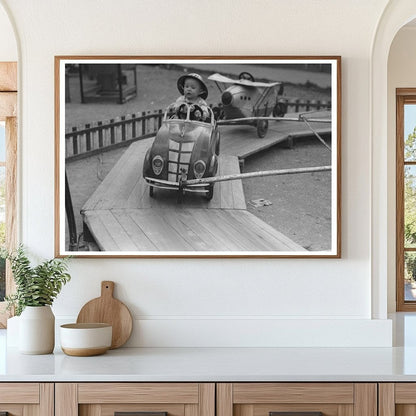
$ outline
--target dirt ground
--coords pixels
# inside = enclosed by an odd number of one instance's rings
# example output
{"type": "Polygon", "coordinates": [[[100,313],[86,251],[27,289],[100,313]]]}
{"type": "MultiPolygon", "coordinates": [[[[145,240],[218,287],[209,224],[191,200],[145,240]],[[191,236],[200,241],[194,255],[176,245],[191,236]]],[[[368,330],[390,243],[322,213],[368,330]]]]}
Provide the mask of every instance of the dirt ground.
{"type": "MultiPolygon", "coordinates": [[[[300,245],[309,250],[329,250],[331,238],[331,173],[327,171],[308,174],[299,174],[247,179],[243,181],[243,187],[247,202],[248,210],[300,245]],[[251,202],[260,199],[265,199],[272,204],[258,207],[251,202]]],[[[288,148],[285,144],[277,145],[266,151],[246,159],[244,166],[244,172],[258,171],[264,169],[284,169],[315,166],[325,166],[331,164],[331,153],[315,139],[308,139],[298,140],[292,148],[288,148]]]]}
{"type": "MultiPolygon", "coordinates": [[[[308,250],[329,250],[331,241],[331,176],[329,172],[320,173],[265,177],[245,180],[243,184],[248,210],[308,250]],[[271,205],[260,207],[253,206],[252,201],[261,198],[270,201],[271,205]]],[[[66,104],[66,129],[95,121],[104,121],[123,115],[164,108],[176,99],[179,94],[176,87],[176,81],[184,71],[179,68],[168,69],[164,67],[137,66],[139,96],[121,105],[113,103],[80,104],[79,79],[75,76],[70,77],[70,86],[71,102],[66,104]],[[146,82],[150,78],[157,79],[161,82],[146,82]]],[[[246,159],[243,172],[261,170],[328,165],[331,161],[331,153],[315,139],[303,139],[296,141],[294,148],[289,148],[285,145],[279,145],[246,159]]],[[[81,208],[114,165],[126,148],[122,148],[67,164],[67,170],[78,227],[78,232],[82,231],[82,219],[79,213],[81,208]]],[[[286,84],[285,93],[286,98],[300,98],[320,100],[330,100],[328,90],[315,88],[312,82],[306,85],[286,84]]],[[[209,92],[208,103],[219,103],[220,94],[215,85],[208,84],[209,92]]]]}
{"type": "MultiPolygon", "coordinates": [[[[168,69],[164,66],[137,65],[137,78],[139,95],[123,104],[109,103],[91,103],[81,104],[79,78],[76,73],[69,77],[71,102],[66,104],[65,126],[68,131],[75,126],[83,126],[88,123],[108,120],[129,114],[140,113],[144,111],[164,109],[180,95],[176,85],[178,78],[185,73],[192,71],[176,67],[168,69]],[[158,82],[149,82],[149,79],[156,79],[158,82]]],[[[299,85],[289,82],[285,83],[284,99],[305,99],[327,101],[331,98],[326,88],[314,88],[313,77],[313,72],[310,76],[311,80],[304,85],[299,85]]],[[[214,82],[210,81],[207,84],[209,94],[206,100],[208,104],[218,105],[221,95],[214,82]]],[[[256,76],[261,77],[261,67],[248,68],[256,76]]],[[[270,79],[270,82],[280,80],[280,78],[270,79]]],[[[88,87],[88,81],[84,81],[84,86],[88,87]]],[[[204,75],[205,81],[208,77],[204,75]]]]}

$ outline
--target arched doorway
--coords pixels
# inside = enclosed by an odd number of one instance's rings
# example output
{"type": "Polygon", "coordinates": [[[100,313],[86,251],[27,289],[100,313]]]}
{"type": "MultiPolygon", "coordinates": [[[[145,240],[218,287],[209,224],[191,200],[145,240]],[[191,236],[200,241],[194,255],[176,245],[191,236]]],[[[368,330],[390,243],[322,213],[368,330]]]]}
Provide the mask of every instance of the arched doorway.
{"type": "Polygon", "coordinates": [[[372,266],[372,317],[378,319],[385,319],[388,312],[394,312],[393,308],[395,293],[395,215],[396,211],[395,202],[395,134],[390,134],[395,128],[395,100],[394,87],[389,84],[389,74],[388,70],[390,49],[394,39],[399,30],[416,17],[416,4],[411,0],[400,0],[388,4],[380,20],[374,40],[371,59],[371,115],[372,157],[371,161],[372,181],[372,236],[371,240],[372,266]]]}

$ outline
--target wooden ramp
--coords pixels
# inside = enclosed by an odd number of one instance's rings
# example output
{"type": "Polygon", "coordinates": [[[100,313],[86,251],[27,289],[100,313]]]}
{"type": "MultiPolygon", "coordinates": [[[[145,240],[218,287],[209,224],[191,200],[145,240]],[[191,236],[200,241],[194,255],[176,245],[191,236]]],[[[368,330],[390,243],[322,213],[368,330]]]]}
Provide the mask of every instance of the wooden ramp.
{"type": "MultiPolygon", "coordinates": [[[[199,195],[186,195],[182,204],[176,202],[176,192],[155,189],[154,199],[149,197],[148,187],[142,177],[142,168],[144,156],[153,139],[133,142],[81,210],[84,222],[101,251],[128,252],[154,252],[167,251],[171,252],[190,251],[257,251],[304,251],[304,249],[282,234],[247,211],[243,191],[241,180],[215,183],[213,200],[207,201],[199,195]]],[[[219,158],[219,175],[239,173],[238,157],[225,155],[219,158]]]]}
{"type": "MultiPolygon", "coordinates": [[[[149,198],[149,188],[142,176],[142,169],[145,153],[154,140],[152,138],[133,143],[129,147],[83,207],[81,213],[93,210],[114,209],[122,209],[169,208],[176,207],[177,193],[173,191],[159,189],[155,189],[153,198],[149,198]]],[[[221,182],[214,185],[214,196],[210,202],[198,195],[185,195],[183,206],[190,208],[246,209],[246,207],[241,180],[221,182]]],[[[225,175],[239,172],[238,158],[230,156],[221,156],[218,175],[225,175]]]]}
{"type": "MultiPolygon", "coordinates": [[[[278,121],[270,121],[267,135],[263,138],[258,138],[256,134],[256,128],[252,126],[243,126],[239,125],[229,126],[220,126],[221,138],[221,154],[232,155],[236,156],[240,159],[244,159],[247,157],[269,148],[286,140],[304,137],[309,137],[313,140],[317,140],[312,132],[303,121],[287,121],[282,120],[278,121]]],[[[313,127],[319,135],[327,135],[331,134],[331,123],[313,123],[313,127]]],[[[288,114],[287,117],[297,117],[297,114],[288,114]]]]}
{"type": "Polygon", "coordinates": [[[197,209],[184,208],[144,209],[120,209],[87,211],[84,218],[101,251],[127,252],[148,251],[156,252],[163,251],[253,251],[257,252],[284,251],[304,251],[304,249],[247,211],[243,210],[197,209]]]}

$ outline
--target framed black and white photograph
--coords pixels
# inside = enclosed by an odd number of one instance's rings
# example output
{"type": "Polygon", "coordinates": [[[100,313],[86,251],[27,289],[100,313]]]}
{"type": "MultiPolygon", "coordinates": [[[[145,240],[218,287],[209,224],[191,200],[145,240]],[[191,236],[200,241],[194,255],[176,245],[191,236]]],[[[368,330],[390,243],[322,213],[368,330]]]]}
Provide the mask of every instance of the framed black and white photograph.
{"type": "Polygon", "coordinates": [[[336,56],[289,57],[134,57],[56,56],[55,61],[56,202],[55,211],[55,256],[114,257],[340,257],[341,111],[341,58],[336,56]]]}

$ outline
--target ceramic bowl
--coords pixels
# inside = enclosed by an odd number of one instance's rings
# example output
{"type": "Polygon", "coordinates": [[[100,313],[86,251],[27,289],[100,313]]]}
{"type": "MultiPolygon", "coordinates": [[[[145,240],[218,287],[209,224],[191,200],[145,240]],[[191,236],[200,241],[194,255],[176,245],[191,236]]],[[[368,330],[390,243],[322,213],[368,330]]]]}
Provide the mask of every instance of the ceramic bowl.
{"type": "Polygon", "coordinates": [[[105,323],[72,323],[70,324],[65,324],[60,326],[60,337],[61,347],[64,353],[73,356],[91,356],[105,353],[111,346],[112,336],[112,326],[105,323]]]}

